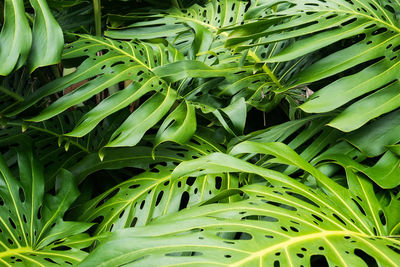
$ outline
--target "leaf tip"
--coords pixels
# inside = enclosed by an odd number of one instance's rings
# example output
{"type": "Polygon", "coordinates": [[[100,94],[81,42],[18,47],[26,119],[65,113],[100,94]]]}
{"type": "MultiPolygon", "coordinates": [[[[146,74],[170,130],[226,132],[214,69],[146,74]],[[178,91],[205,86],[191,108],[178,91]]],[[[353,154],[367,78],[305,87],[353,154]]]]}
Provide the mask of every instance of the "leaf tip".
{"type": "Polygon", "coordinates": [[[104,152],[104,148],[103,148],[99,150],[98,155],[100,159],[100,161],[103,161],[105,155],[104,152]]]}
{"type": "Polygon", "coordinates": [[[21,126],[21,129],[23,133],[29,128],[29,124],[27,122],[23,122],[21,126]]]}

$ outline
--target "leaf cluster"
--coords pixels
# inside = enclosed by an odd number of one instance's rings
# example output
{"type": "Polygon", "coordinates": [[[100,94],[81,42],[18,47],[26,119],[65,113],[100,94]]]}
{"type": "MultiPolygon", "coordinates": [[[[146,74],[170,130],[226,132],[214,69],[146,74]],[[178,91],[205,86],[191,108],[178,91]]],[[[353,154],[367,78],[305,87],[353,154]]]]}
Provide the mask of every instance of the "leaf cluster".
{"type": "Polygon", "coordinates": [[[168,1],[146,0],[61,0],[5,0],[0,5],[0,124],[0,265],[9,266],[218,266],[398,266],[400,257],[400,169],[400,103],[399,99],[400,5],[399,0],[174,0],[168,1]]]}

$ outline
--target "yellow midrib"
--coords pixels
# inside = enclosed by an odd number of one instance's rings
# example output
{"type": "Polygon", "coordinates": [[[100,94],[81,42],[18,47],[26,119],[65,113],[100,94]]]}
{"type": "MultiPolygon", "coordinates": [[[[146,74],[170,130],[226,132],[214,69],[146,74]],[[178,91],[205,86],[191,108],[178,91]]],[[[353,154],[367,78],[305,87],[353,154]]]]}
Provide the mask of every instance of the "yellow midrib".
{"type": "Polygon", "coordinates": [[[246,257],[239,261],[229,266],[241,266],[245,263],[258,258],[261,258],[269,253],[270,253],[278,249],[286,248],[290,246],[300,242],[304,242],[309,240],[323,238],[330,236],[336,236],[334,235],[343,236],[347,235],[352,236],[366,236],[365,234],[353,232],[351,231],[324,231],[304,236],[300,236],[292,238],[288,240],[258,251],[253,253],[248,257],[246,257]]]}
{"type": "Polygon", "coordinates": [[[32,248],[30,247],[18,247],[20,248],[11,249],[1,252],[0,253],[0,258],[4,258],[10,256],[16,255],[17,254],[26,253],[30,253],[34,252],[32,248]]]}

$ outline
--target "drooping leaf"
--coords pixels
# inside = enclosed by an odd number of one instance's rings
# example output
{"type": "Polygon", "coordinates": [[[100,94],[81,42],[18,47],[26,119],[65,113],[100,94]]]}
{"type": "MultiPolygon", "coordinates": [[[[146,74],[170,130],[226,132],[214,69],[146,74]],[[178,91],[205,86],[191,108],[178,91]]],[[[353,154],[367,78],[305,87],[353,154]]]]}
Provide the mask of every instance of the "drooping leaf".
{"type": "Polygon", "coordinates": [[[61,58],[61,55],[64,43],[63,34],[61,28],[53,16],[45,0],[30,0],[30,2],[35,11],[35,16],[32,34],[32,49],[31,49],[28,61],[29,67],[31,72],[37,68],[43,66],[51,65],[60,62],[61,58]]]}
{"type": "Polygon", "coordinates": [[[2,62],[0,69],[0,75],[6,76],[16,68],[21,67],[26,62],[32,43],[32,35],[29,24],[24,12],[24,5],[23,0],[6,0],[4,3],[4,23],[0,35],[0,62],[2,62]]]}
{"type": "Polygon", "coordinates": [[[63,46],[63,34],[59,25],[53,16],[45,0],[29,0],[35,12],[33,23],[33,29],[31,29],[26,14],[25,16],[24,0],[6,0],[4,3],[4,21],[0,35],[0,59],[2,63],[0,67],[0,75],[5,76],[24,65],[27,61],[30,73],[39,67],[55,64],[61,60],[61,53],[63,46]]]}

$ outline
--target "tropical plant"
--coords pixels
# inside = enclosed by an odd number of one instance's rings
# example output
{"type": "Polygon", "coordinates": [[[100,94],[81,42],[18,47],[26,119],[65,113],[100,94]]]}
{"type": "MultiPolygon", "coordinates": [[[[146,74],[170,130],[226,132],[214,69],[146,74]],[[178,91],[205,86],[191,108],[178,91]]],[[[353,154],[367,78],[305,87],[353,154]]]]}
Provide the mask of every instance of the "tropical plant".
{"type": "Polygon", "coordinates": [[[302,86],[333,76],[333,80],[311,96],[309,100],[300,107],[305,111],[311,113],[322,113],[331,111],[350,103],[340,114],[330,121],[329,125],[344,131],[352,131],[363,125],[370,120],[395,109],[399,107],[397,90],[398,86],[398,73],[397,68],[399,61],[398,52],[400,48],[398,11],[400,7],[399,1],[354,1],[350,0],[330,1],[309,0],[304,1],[260,1],[257,7],[247,13],[248,23],[232,32],[227,42],[227,46],[234,46],[239,50],[263,44],[268,44],[295,38],[299,40],[265,62],[282,62],[291,60],[342,42],[342,48],[323,56],[309,67],[291,79],[288,86],[277,91],[278,94],[295,87],[302,86]],[[261,43],[253,42],[261,36],[269,36],[261,43]],[[271,8],[275,8],[277,12],[267,12],[271,8]]]}
{"type": "Polygon", "coordinates": [[[400,266],[400,186],[400,113],[398,70],[400,47],[400,2],[396,0],[116,0],[30,0],[6,0],[0,3],[0,123],[0,266],[159,266],[218,266],[400,266]]]}
{"type": "Polygon", "coordinates": [[[35,13],[33,20],[33,25],[31,30],[28,19],[32,19],[30,15],[25,15],[24,0],[15,1],[9,0],[5,0],[3,6],[4,11],[3,22],[3,27],[0,36],[0,59],[2,63],[0,69],[0,75],[8,75],[14,70],[19,68],[27,62],[29,70],[32,71],[39,67],[57,63],[60,59],[63,41],[63,35],[60,27],[54,18],[45,0],[34,0],[30,1],[35,13]]]}
{"type": "Polygon", "coordinates": [[[0,261],[4,266],[31,266],[70,265],[78,263],[88,254],[80,249],[90,246],[93,240],[85,231],[91,226],[91,223],[63,221],[64,214],[79,194],[74,182],[72,174],[64,169],[59,172],[61,185],[53,193],[45,192],[45,179],[42,166],[34,159],[34,155],[29,150],[29,145],[26,145],[22,151],[18,153],[19,179],[15,177],[7,166],[4,159],[0,157],[1,188],[0,205],[1,212],[0,219],[1,231],[0,242],[1,246],[0,261]]]}

